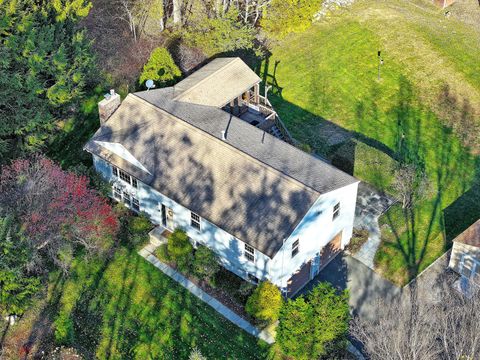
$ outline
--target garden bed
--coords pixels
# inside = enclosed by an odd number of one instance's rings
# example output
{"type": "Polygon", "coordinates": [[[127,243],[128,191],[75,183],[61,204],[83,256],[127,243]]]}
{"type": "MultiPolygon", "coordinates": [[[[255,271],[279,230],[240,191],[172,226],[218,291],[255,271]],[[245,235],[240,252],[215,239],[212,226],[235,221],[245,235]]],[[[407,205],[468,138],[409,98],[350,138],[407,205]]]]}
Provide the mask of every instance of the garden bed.
{"type": "Polygon", "coordinates": [[[233,273],[221,267],[212,280],[211,283],[206,280],[200,279],[192,274],[181,271],[174,261],[168,261],[161,256],[157,256],[158,252],[158,248],[154,255],[162,262],[178,272],[201,289],[247,321],[255,325],[259,325],[257,321],[246,313],[245,308],[245,304],[248,297],[254,289],[254,285],[249,283],[233,273]],[[245,289],[243,294],[241,288],[245,289]]]}

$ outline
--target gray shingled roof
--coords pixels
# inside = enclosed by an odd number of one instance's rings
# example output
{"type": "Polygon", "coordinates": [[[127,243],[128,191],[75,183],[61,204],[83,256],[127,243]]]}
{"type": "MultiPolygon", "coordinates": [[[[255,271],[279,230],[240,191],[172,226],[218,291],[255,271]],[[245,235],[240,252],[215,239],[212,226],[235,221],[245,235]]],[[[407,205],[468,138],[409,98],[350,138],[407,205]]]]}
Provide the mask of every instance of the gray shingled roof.
{"type": "Polygon", "coordinates": [[[233,58],[219,58],[215,59],[174,86],[174,100],[195,104],[219,107],[226,105],[230,100],[240,95],[253,86],[261,81],[257,74],[250,69],[239,57],[233,58]]]}
{"type": "Polygon", "coordinates": [[[138,92],[135,95],[200,129],[220,139],[222,135],[222,130],[226,131],[226,142],[236,148],[271,167],[321,193],[325,193],[356,182],[356,179],[331,165],[320,160],[277,138],[224,111],[213,107],[185,103],[173,101],[173,88],[164,88],[159,90],[138,92]]]}
{"type": "Polygon", "coordinates": [[[135,177],[243,241],[249,244],[268,256],[273,257],[316,200],[322,194],[356,182],[355,178],[216,107],[192,104],[174,100],[174,88],[165,88],[128,95],[119,108],[85,146],[86,150],[103,158],[131,173],[135,177]],[[96,141],[120,143],[150,171],[150,175],[99,145],[96,141]],[[221,139],[222,130],[226,131],[226,140],[221,139]]]}

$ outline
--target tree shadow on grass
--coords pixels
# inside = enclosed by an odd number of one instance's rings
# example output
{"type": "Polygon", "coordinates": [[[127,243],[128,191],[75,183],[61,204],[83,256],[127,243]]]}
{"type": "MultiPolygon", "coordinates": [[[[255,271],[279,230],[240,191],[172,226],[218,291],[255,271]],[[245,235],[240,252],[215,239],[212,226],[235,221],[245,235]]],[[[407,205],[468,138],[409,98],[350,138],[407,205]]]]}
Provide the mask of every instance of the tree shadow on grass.
{"type": "MultiPolygon", "coordinates": [[[[429,196],[414,207],[403,211],[394,210],[384,215],[384,222],[392,234],[391,241],[384,242],[384,247],[391,248],[388,261],[395,260],[400,255],[403,269],[408,272],[408,278],[414,278],[435,256],[440,255],[442,250],[449,247],[445,239],[440,244],[444,227],[451,223],[442,221],[442,209],[468,190],[472,183],[472,168],[477,160],[468,148],[464,148],[455,134],[431,111],[422,105],[410,81],[402,76],[398,80],[397,100],[389,110],[381,112],[379,102],[383,99],[379,85],[373,82],[366,96],[357,102],[354,110],[355,118],[349,121],[355,131],[345,129],[315,114],[309,112],[287,101],[273,91],[269,97],[276,110],[294,137],[301,142],[310,144],[315,151],[328,158],[338,167],[354,175],[358,173],[365,179],[378,186],[385,192],[393,191],[388,185],[393,183],[393,172],[397,163],[414,164],[419,171],[425,171],[432,184],[429,196]],[[365,151],[357,151],[360,143],[370,155],[366,160],[358,157],[366,155],[365,151]],[[337,154],[346,147],[348,148],[339,159],[337,154]],[[374,179],[385,179],[377,183],[374,179]],[[377,161],[379,166],[373,166],[377,161]]],[[[463,106],[455,113],[461,113],[460,119],[470,119],[469,106],[463,106]]],[[[476,213],[480,212],[480,200],[472,205],[476,213]]],[[[276,80],[271,82],[281,95],[282,90],[276,80]]],[[[270,75],[264,78],[275,77],[270,63],[270,75]]],[[[305,94],[315,100],[316,94],[305,94]]],[[[459,106],[465,102],[459,101],[459,106]]],[[[320,102],[318,108],[323,108],[320,102]]]]}

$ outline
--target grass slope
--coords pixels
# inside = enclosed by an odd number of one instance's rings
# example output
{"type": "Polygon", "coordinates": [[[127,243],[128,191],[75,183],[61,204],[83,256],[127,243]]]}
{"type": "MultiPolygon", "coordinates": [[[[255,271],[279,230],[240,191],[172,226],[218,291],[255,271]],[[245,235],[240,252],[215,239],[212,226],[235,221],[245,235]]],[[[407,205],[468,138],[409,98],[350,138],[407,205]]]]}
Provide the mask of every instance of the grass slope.
{"type": "MultiPolygon", "coordinates": [[[[331,157],[343,142],[353,137],[363,146],[358,149],[353,174],[387,191],[391,191],[392,169],[382,158],[409,159],[424,167],[432,183],[431,196],[405,215],[396,207],[382,219],[384,241],[376,259],[379,270],[396,283],[403,284],[437,258],[449,246],[443,235],[445,231],[452,236],[465,226],[461,213],[477,210],[478,205],[454,206],[455,201],[471,188],[476,179],[476,157],[466,148],[459,135],[447,126],[453,115],[468,118],[477,118],[480,113],[480,74],[477,70],[480,56],[480,36],[463,23],[454,19],[446,19],[441,11],[423,1],[411,2],[393,0],[379,1],[357,1],[351,8],[337,13],[315,25],[305,33],[291,36],[273,48],[272,55],[264,65],[264,72],[269,82],[274,84],[272,100],[284,122],[297,139],[313,146],[319,152],[331,157]],[[443,213],[446,208],[458,210],[449,212],[450,223],[459,229],[444,229],[443,213]],[[381,50],[384,63],[381,69],[381,81],[377,80],[378,63],[376,50],[381,50]],[[371,150],[369,155],[365,155],[365,146],[371,150]]],[[[471,194],[480,198],[477,190],[471,194]]]]}
{"type": "Polygon", "coordinates": [[[50,302],[58,302],[59,312],[57,316],[56,325],[69,319],[73,320],[74,336],[68,340],[92,358],[111,359],[187,359],[193,347],[197,346],[208,359],[251,359],[264,358],[267,347],[265,343],[259,344],[256,339],[238,328],[143,259],[133,250],[119,248],[111,260],[103,262],[91,260],[87,262],[78,259],[74,260],[70,276],[66,280],[60,275],[52,276],[50,291],[50,302]]]}

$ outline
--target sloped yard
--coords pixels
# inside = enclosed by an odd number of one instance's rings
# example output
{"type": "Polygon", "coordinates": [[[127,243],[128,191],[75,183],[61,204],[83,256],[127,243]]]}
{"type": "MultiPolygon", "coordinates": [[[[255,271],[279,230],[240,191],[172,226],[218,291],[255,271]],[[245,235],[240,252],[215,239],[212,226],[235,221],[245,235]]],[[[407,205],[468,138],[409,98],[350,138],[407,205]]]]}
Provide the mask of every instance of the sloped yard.
{"type": "MultiPolygon", "coordinates": [[[[480,79],[475,65],[480,57],[480,38],[467,25],[453,18],[446,18],[442,11],[421,0],[410,2],[391,0],[381,1],[357,1],[352,7],[338,12],[317,24],[303,34],[293,35],[272,49],[272,55],[264,65],[264,76],[273,86],[270,98],[292,134],[297,140],[310,145],[317,151],[363,180],[387,192],[392,192],[393,170],[398,159],[418,164],[426,172],[431,184],[429,195],[405,216],[401,209],[395,207],[382,218],[382,244],[376,256],[376,269],[396,283],[403,284],[431,263],[449,247],[449,242],[458,230],[469,225],[461,215],[461,207],[452,205],[477,182],[478,145],[473,145],[471,137],[478,125],[475,121],[480,113],[480,79]],[[377,50],[382,50],[383,64],[380,69],[379,81],[377,50]],[[444,209],[458,209],[447,214],[455,222],[444,218],[444,209]],[[449,227],[452,223],[459,229],[452,231],[449,227]]],[[[467,210],[477,212],[479,201],[473,201],[477,205],[467,210]]]]}
{"type": "Polygon", "coordinates": [[[197,347],[209,359],[263,359],[269,347],[264,343],[259,344],[256,339],[235,326],[186,290],[163,274],[138,255],[135,249],[118,248],[111,260],[86,262],[74,260],[71,275],[64,283],[60,278],[52,277],[52,286],[50,290],[50,302],[58,301],[58,312],[55,317],[58,338],[60,334],[66,345],[73,345],[89,357],[105,359],[148,358],[187,359],[193,347],[197,347]]]}

